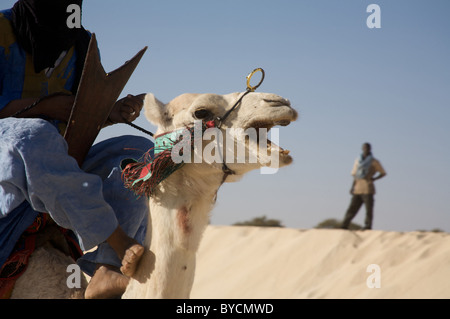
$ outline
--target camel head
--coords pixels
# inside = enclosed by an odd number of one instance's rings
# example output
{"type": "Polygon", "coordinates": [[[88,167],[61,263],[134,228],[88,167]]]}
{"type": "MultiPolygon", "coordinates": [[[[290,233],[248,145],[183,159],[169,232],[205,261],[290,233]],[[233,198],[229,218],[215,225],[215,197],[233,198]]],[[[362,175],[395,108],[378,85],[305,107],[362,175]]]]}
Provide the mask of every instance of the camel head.
{"type": "MultiPolygon", "coordinates": [[[[286,126],[297,119],[298,114],[291,106],[288,100],[277,95],[268,93],[251,92],[244,96],[240,103],[221,124],[219,131],[217,118],[223,117],[226,112],[230,110],[243,93],[232,93],[224,95],[212,94],[182,94],[166,104],[162,103],[151,93],[147,94],[144,103],[144,108],[147,119],[158,127],[156,135],[186,127],[192,127],[195,122],[215,122],[214,132],[205,132],[202,143],[203,159],[200,164],[203,171],[209,171],[215,173],[223,167],[222,162],[234,172],[234,176],[241,176],[251,170],[266,166],[279,167],[288,165],[293,161],[288,151],[283,149],[271,141],[267,139],[266,132],[276,126],[286,126]],[[212,141],[220,141],[215,148],[211,147],[212,141]],[[245,149],[244,153],[238,151],[241,145],[245,149]]],[[[272,131],[272,141],[280,136],[272,131]]],[[[228,177],[227,181],[233,180],[228,177]]]]}
{"type": "Polygon", "coordinates": [[[133,181],[133,187],[149,197],[150,219],[145,244],[154,255],[147,254],[148,260],[141,264],[136,280],[132,280],[127,289],[126,297],[188,298],[191,290],[194,278],[196,254],[204,231],[209,221],[209,215],[214,205],[218,191],[223,182],[237,181],[244,174],[254,169],[265,168],[277,161],[278,167],[289,165],[293,161],[288,151],[276,145],[275,125],[286,126],[297,119],[297,113],[290,105],[289,101],[275,94],[249,92],[241,93],[233,93],[224,95],[210,94],[182,94],[165,105],[151,93],[147,94],[144,101],[144,109],[147,119],[156,125],[154,156],[150,164],[136,164],[136,169],[129,169],[130,176],[137,172],[139,179],[133,181]],[[186,142],[193,152],[183,149],[183,156],[189,154],[174,171],[174,150],[186,142]],[[169,170],[171,176],[159,184],[150,181],[166,175],[169,170]],[[272,127],[271,138],[274,142],[268,141],[265,132],[272,127]],[[179,131],[191,133],[190,137],[185,140],[185,134],[177,135],[179,131]],[[148,165],[156,170],[148,174],[148,165]],[[202,155],[197,162],[195,158],[199,151],[202,155]],[[227,173],[223,166],[223,162],[232,173],[227,173]],[[194,138],[200,126],[199,138],[194,138]],[[150,280],[146,281],[149,276],[149,269],[151,269],[150,280]],[[158,185],[156,189],[149,185],[158,185]],[[252,153],[256,158],[253,162],[252,153]],[[239,149],[244,151],[239,155],[239,149]]]}

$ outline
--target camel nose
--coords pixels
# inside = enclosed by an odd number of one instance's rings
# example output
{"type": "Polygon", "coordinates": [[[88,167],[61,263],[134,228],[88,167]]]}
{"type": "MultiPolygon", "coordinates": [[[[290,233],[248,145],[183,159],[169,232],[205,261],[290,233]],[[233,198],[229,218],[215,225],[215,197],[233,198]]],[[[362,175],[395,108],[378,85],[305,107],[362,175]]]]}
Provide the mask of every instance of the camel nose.
{"type": "Polygon", "coordinates": [[[286,114],[289,114],[290,121],[294,121],[298,118],[298,114],[296,110],[291,106],[291,102],[287,99],[275,94],[266,94],[262,96],[262,100],[265,107],[274,108],[280,108],[276,111],[282,112],[286,114]]]}

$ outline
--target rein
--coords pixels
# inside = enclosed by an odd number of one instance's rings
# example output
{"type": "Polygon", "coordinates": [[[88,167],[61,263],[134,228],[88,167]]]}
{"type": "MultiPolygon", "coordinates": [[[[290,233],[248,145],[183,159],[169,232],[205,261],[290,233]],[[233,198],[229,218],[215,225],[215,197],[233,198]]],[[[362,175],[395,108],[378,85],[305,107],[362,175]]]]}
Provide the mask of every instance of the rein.
{"type": "Polygon", "coordinates": [[[35,107],[40,103],[45,100],[49,99],[56,96],[69,96],[72,94],[61,92],[56,92],[39,98],[31,104],[13,114],[9,117],[16,117],[25,112],[35,107]]]}

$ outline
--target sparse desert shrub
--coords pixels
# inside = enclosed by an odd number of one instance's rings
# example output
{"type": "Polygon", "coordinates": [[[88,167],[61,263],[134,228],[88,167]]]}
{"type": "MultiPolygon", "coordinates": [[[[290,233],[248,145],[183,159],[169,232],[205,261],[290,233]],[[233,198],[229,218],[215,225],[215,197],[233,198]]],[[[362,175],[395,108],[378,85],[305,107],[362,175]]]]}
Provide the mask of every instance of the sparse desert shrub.
{"type": "Polygon", "coordinates": [[[238,222],[233,224],[235,226],[250,226],[269,227],[284,227],[281,223],[281,221],[274,219],[267,219],[265,215],[261,217],[256,217],[251,220],[242,222],[238,222]]]}
{"type": "MultiPolygon", "coordinates": [[[[341,227],[341,224],[342,222],[334,218],[330,218],[321,222],[314,227],[314,228],[331,229],[336,229],[341,227]]],[[[363,228],[361,225],[351,222],[349,226],[349,229],[352,230],[359,230],[363,228]]]]}

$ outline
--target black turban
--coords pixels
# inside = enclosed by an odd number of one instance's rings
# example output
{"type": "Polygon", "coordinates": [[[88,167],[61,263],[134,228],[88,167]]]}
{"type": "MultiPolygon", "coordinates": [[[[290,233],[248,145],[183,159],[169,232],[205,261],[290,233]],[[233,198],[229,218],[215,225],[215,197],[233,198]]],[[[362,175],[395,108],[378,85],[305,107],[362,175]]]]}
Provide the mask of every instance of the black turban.
{"type": "Polygon", "coordinates": [[[48,67],[54,67],[55,62],[63,51],[70,49],[74,44],[77,54],[76,79],[72,90],[75,94],[79,82],[90,38],[89,34],[83,27],[77,28],[69,28],[67,25],[67,19],[70,13],[67,12],[67,7],[71,4],[76,4],[81,8],[82,4],[82,0],[20,0],[12,7],[12,24],[18,42],[21,47],[32,55],[35,72],[38,73],[48,67]]]}

